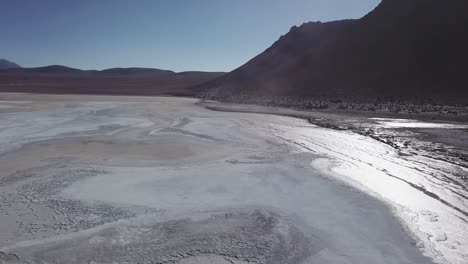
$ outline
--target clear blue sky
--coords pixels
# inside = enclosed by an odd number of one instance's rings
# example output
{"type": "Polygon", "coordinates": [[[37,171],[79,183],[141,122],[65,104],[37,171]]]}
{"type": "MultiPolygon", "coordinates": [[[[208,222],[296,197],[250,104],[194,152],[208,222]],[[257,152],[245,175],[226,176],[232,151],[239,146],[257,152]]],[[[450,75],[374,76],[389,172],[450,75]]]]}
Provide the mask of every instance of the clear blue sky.
{"type": "Polygon", "coordinates": [[[380,0],[0,0],[0,57],[13,61],[25,67],[31,67],[58,64],[85,69],[101,69],[113,67],[152,67],[177,71],[192,70],[217,71],[229,71],[236,68],[267,48],[282,35],[288,32],[291,26],[310,21],[327,21],[340,19],[361,17],[377,6],[380,0]]]}

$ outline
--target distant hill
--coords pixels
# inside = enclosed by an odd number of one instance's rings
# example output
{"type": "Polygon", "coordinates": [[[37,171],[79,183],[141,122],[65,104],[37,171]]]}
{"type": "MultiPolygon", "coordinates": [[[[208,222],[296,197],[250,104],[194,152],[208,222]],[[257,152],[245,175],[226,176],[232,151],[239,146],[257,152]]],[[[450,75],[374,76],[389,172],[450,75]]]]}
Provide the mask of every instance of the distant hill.
{"type": "Polygon", "coordinates": [[[138,74],[150,74],[167,75],[174,74],[175,72],[167,70],[163,70],[151,68],[140,68],[134,67],[132,68],[113,68],[100,71],[100,73],[115,74],[125,75],[138,74]]]}
{"type": "Polygon", "coordinates": [[[163,70],[151,68],[139,68],[135,67],[131,68],[112,68],[99,71],[100,70],[83,70],[69,67],[61,65],[52,65],[48,66],[29,68],[13,68],[3,69],[11,73],[27,73],[50,74],[75,74],[79,73],[94,74],[119,75],[138,75],[145,74],[162,75],[166,75],[175,74],[175,72],[167,70],[163,70]]]}
{"type": "Polygon", "coordinates": [[[0,70],[4,69],[21,68],[21,66],[19,66],[19,65],[15,63],[4,59],[0,59],[0,70]]]}
{"type": "Polygon", "coordinates": [[[197,87],[201,84],[225,74],[221,72],[186,72],[176,73],[172,71],[149,68],[113,68],[100,71],[96,70],[82,70],[60,65],[52,65],[50,66],[31,68],[16,68],[0,69],[0,92],[21,92],[44,93],[71,94],[102,94],[125,95],[165,95],[192,96],[198,93],[197,87]]]}
{"type": "Polygon", "coordinates": [[[54,74],[77,73],[84,72],[81,70],[64,66],[60,65],[50,65],[50,66],[31,68],[14,68],[8,69],[5,71],[12,73],[35,73],[54,74]]]}
{"type": "Polygon", "coordinates": [[[203,85],[203,90],[213,98],[224,99],[241,94],[246,95],[265,95],[322,97],[365,97],[392,96],[404,98],[421,97],[432,99],[452,98],[468,102],[468,79],[466,75],[468,54],[468,0],[383,0],[377,8],[361,19],[330,22],[326,23],[306,23],[299,27],[294,27],[264,52],[234,71],[203,85]]]}

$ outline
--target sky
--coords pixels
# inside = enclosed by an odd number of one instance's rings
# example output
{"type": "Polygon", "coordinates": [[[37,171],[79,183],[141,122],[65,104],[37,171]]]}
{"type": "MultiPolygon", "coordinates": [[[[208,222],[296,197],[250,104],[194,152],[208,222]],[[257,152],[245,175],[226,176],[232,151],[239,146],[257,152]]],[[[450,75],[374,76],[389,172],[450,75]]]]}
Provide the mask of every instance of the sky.
{"type": "Polygon", "coordinates": [[[286,34],[292,26],[311,21],[327,21],[352,18],[360,18],[376,7],[381,0],[133,0],[0,0],[0,57],[17,63],[24,67],[36,67],[57,64],[83,69],[102,69],[116,67],[147,67],[181,71],[193,70],[210,71],[230,71],[240,66],[269,47],[282,35],[286,34]]]}

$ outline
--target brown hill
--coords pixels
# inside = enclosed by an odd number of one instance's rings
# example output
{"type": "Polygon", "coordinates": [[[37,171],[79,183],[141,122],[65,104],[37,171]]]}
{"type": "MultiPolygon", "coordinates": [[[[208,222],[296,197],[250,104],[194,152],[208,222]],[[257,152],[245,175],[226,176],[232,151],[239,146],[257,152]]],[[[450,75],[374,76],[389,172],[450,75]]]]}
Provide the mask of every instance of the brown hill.
{"type": "Polygon", "coordinates": [[[468,1],[462,0],[383,0],[377,8],[361,19],[320,23],[306,23],[299,27],[294,27],[264,52],[234,71],[202,86],[212,98],[223,99],[240,94],[255,95],[270,95],[344,97],[367,97],[390,96],[405,98],[423,97],[430,99],[455,99],[468,102],[468,80],[465,75],[468,56],[468,1]]]}

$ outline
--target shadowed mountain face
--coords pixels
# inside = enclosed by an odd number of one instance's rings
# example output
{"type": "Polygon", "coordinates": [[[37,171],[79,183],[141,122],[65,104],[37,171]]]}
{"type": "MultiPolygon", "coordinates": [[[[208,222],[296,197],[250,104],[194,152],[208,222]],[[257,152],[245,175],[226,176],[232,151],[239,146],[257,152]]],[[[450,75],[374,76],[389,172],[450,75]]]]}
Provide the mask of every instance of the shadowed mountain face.
{"type": "Polygon", "coordinates": [[[12,62],[4,59],[0,59],[0,70],[5,69],[20,68],[22,67],[17,64],[12,62]]]}
{"type": "Polygon", "coordinates": [[[267,50],[239,68],[228,74],[208,83],[204,87],[214,97],[221,99],[235,94],[268,95],[358,97],[392,96],[406,98],[413,97],[459,99],[468,101],[468,79],[465,75],[468,58],[468,1],[460,0],[384,0],[377,8],[361,19],[320,23],[306,23],[299,27],[293,27],[290,32],[283,36],[267,50]]]}

